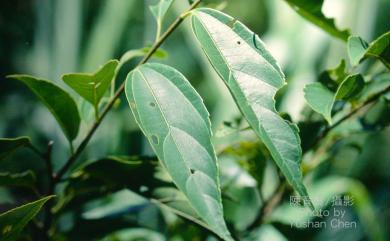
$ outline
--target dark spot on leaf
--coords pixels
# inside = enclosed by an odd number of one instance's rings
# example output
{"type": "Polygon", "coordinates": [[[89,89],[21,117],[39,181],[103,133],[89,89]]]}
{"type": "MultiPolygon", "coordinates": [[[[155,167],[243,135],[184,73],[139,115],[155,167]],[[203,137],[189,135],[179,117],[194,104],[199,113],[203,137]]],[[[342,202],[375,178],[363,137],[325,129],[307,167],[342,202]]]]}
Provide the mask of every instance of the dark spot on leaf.
{"type": "Polygon", "coordinates": [[[191,174],[194,174],[195,172],[195,170],[191,168],[190,170],[191,174]]]}
{"type": "Polygon", "coordinates": [[[242,43],[240,41],[236,41],[238,42],[236,43],[240,45],[242,43]]]}
{"type": "Polygon", "coordinates": [[[157,105],[153,102],[151,102],[148,104],[152,107],[155,107],[157,105]]]}
{"type": "Polygon", "coordinates": [[[157,136],[155,135],[151,135],[151,139],[153,144],[157,145],[159,142],[159,140],[157,136]]]}

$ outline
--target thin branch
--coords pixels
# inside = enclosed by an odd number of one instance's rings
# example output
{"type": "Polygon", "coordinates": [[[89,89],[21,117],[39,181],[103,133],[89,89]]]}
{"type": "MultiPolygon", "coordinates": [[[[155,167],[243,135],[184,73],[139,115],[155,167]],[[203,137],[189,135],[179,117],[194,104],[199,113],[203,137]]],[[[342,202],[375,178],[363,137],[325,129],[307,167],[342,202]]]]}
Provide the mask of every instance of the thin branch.
{"type": "MultiPolygon", "coordinates": [[[[47,195],[54,195],[55,182],[53,174],[52,155],[52,150],[54,142],[53,141],[49,141],[46,152],[44,154],[44,159],[46,164],[48,179],[49,186],[47,191],[47,195]]],[[[51,211],[53,204],[52,200],[49,200],[47,204],[45,205],[44,222],[43,228],[44,236],[44,240],[49,240],[49,231],[52,225],[53,215],[51,211]]]]}
{"type": "Polygon", "coordinates": [[[259,214],[256,218],[247,229],[247,230],[251,231],[260,225],[263,221],[272,211],[278,204],[281,200],[283,196],[286,186],[286,185],[285,181],[281,181],[275,190],[268,199],[264,202],[259,214]]]}
{"type": "MultiPolygon", "coordinates": [[[[96,120],[87,134],[73,154],[70,157],[61,169],[59,170],[57,175],[55,175],[55,180],[61,179],[61,178],[67,171],[70,167],[77,159],[83,151],[87,145],[93,135],[101,123],[104,118],[111,109],[115,102],[120,96],[123,92],[125,87],[125,82],[124,80],[117,90],[114,95],[105,107],[102,112],[99,118],[96,120]]],[[[154,53],[164,42],[172,33],[183,21],[189,12],[195,8],[200,4],[201,0],[196,0],[189,8],[189,9],[178,17],[152,47],[151,47],[149,51],[139,63],[136,67],[137,67],[145,63],[151,58],[154,53]]]]}

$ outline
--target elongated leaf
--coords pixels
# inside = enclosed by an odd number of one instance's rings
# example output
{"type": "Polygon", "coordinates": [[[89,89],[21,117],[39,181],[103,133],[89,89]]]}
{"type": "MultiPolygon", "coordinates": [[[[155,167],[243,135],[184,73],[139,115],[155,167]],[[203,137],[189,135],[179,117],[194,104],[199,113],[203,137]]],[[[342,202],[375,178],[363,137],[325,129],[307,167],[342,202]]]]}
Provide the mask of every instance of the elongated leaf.
{"type": "Polygon", "coordinates": [[[71,141],[77,136],[79,129],[80,122],[80,118],[76,103],[70,95],[59,87],[48,81],[36,78],[32,76],[26,75],[10,75],[9,78],[13,78],[18,80],[26,84],[29,88],[40,100],[49,110],[53,115],[61,127],[67,138],[71,141]]]}
{"type": "Polygon", "coordinates": [[[18,173],[0,173],[0,186],[9,186],[28,187],[34,187],[36,180],[35,174],[31,171],[24,171],[26,172],[18,173]]]}
{"type": "Polygon", "coordinates": [[[161,22],[169,8],[173,2],[173,0],[159,0],[159,1],[156,5],[150,6],[150,9],[152,13],[156,20],[156,21],[161,22]]]}
{"type": "Polygon", "coordinates": [[[350,35],[349,31],[345,30],[341,31],[335,25],[334,19],[327,18],[322,12],[323,0],[285,0],[296,12],[304,18],[317,26],[333,36],[345,41],[347,41],[349,35],[350,35]]]}
{"type": "Polygon", "coordinates": [[[24,146],[26,146],[30,144],[31,142],[29,137],[19,137],[15,138],[0,138],[0,160],[4,159],[5,158],[11,154],[16,150],[24,146]]]}
{"type": "Polygon", "coordinates": [[[338,87],[336,93],[332,92],[326,87],[322,84],[317,82],[306,85],[304,89],[305,97],[306,101],[313,110],[323,115],[330,125],[332,123],[332,119],[331,114],[333,106],[336,100],[342,100],[347,101],[352,99],[358,96],[364,88],[365,84],[363,77],[359,74],[355,75],[351,75],[344,79],[342,83],[338,87]]]}
{"type": "Polygon", "coordinates": [[[116,68],[118,64],[118,60],[110,60],[96,72],[92,74],[80,73],[74,73],[66,74],[62,76],[63,81],[68,85],[80,95],[94,106],[98,106],[100,101],[109,87],[114,76],[116,68]]]}
{"type": "Polygon", "coordinates": [[[199,9],[193,12],[192,26],[196,36],[214,68],[225,82],[245,117],[253,129],[264,143],[275,161],[291,185],[303,196],[308,196],[302,181],[302,176],[300,168],[301,156],[300,140],[297,131],[297,127],[291,125],[280,117],[276,111],[274,97],[277,91],[285,84],[284,75],[274,59],[266,49],[262,41],[251,31],[238,21],[218,11],[209,9],[199,9]]]}
{"type": "Polygon", "coordinates": [[[348,52],[350,60],[352,65],[356,65],[360,63],[363,59],[367,58],[372,57],[376,58],[380,60],[390,69],[390,31],[385,33],[376,39],[368,45],[363,39],[357,36],[353,36],[348,39],[348,52]]]}
{"type": "Polygon", "coordinates": [[[171,67],[159,64],[145,64],[131,72],[128,76],[125,90],[129,104],[137,122],[148,139],[158,157],[171,176],[174,182],[186,196],[193,207],[210,227],[215,232],[225,240],[232,240],[224,222],[215,153],[210,140],[211,134],[209,115],[200,97],[183,75],[171,67]]]}
{"type": "Polygon", "coordinates": [[[1,240],[5,240],[9,241],[16,240],[18,236],[28,222],[33,219],[42,207],[47,201],[54,196],[48,196],[38,200],[24,205],[8,211],[4,213],[0,214],[0,226],[1,240]]]}

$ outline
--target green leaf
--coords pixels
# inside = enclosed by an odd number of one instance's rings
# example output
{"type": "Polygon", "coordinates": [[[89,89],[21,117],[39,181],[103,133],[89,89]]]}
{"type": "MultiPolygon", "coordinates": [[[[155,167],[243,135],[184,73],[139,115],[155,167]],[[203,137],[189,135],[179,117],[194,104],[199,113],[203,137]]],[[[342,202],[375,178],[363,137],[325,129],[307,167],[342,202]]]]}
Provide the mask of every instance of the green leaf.
{"type": "Polygon", "coordinates": [[[367,49],[365,56],[369,57],[370,56],[378,58],[389,68],[390,66],[390,31],[385,33],[372,42],[367,49]]]}
{"type": "Polygon", "coordinates": [[[321,83],[315,82],[317,83],[312,83],[305,86],[304,91],[304,93],[305,99],[311,108],[315,111],[319,113],[324,116],[324,117],[328,122],[330,125],[332,121],[331,118],[331,111],[333,106],[334,100],[334,93],[332,92],[323,85],[321,83]]]}
{"type": "Polygon", "coordinates": [[[71,141],[76,138],[79,130],[80,118],[76,103],[70,95],[62,89],[56,85],[48,81],[36,78],[32,76],[26,75],[10,75],[7,77],[16,79],[26,84],[29,88],[40,100],[49,110],[53,115],[61,127],[63,131],[67,138],[71,141]]]}
{"type": "Polygon", "coordinates": [[[313,110],[323,115],[330,125],[332,123],[332,119],[331,114],[333,106],[336,100],[342,100],[347,101],[353,99],[359,95],[363,89],[365,85],[364,78],[359,74],[355,75],[351,75],[344,79],[344,80],[338,87],[336,93],[332,92],[326,87],[322,84],[317,82],[306,85],[304,89],[305,99],[306,101],[313,110]]]}
{"type": "Polygon", "coordinates": [[[200,97],[183,75],[169,66],[158,64],[145,64],[130,72],[126,81],[126,94],[129,104],[138,124],[146,136],[161,162],[171,176],[174,182],[186,196],[193,207],[214,232],[226,240],[232,240],[224,222],[216,158],[211,141],[211,132],[209,115],[200,97]]]}
{"type": "Polygon", "coordinates": [[[355,66],[359,64],[360,60],[364,57],[366,50],[368,46],[368,43],[358,36],[351,36],[348,38],[347,47],[348,54],[351,64],[351,65],[355,66]]]}
{"type": "Polygon", "coordinates": [[[35,174],[31,171],[24,171],[26,172],[18,173],[0,173],[0,186],[12,186],[25,187],[34,188],[34,187],[36,180],[35,174]]]}
{"type": "Polygon", "coordinates": [[[110,60],[105,64],[96,72],[92,74],[82,73],[74,73],[66,74],[62,76],[63,81],[79,94],[82,97],[93,105],[93,106],[97,107],[100,101],[108,89],[115,74],[116,68],[119,62],[116,60],[110,60]]]}
{"type": "Polygon", "coordinates": [[[159,0],[159,1],[156,5],[150,6],[150,9],[157,22],[161,22],[169,8],[173,2],[173,0],[159,0]]]}
{"type": "Polygon", "coordinates": [[[24,205],[8,211],[4,213],[0,214],[0,231],[2,239],[9,241],[16,240],[18,236],[29,221],[34,218],[45,203],[50,199],[55,196],[48,196],[38,200],[24,205]]]}
{"type": "Polygon", "coordinates": [[[325,31],[331,35],[347,42],[347,40],[350,34],[348,30],[344,30],[342,31],[338,29],[335,25],[334,19],[328,18],[322,13],[322,7],[324,0],[285,0],[296,12],[304,18],[325,31]]]}
{"type": "Polygon", "coordinates": [[[348,52],[351,63],[354,66],[360,63],[363,59],[367,58],[372,57],[376,58],[380,60],[390,69],[390,31],[385,33],[372,42],[368,45],[363,39],[357,36],[351,36],[348,40],[348,52]]]}
{"type": "Polygon", "coordinates": [[[342,59],[337,67],[322,72],[319,77],[318,81],[323,84],[328,88],[333,91],[336,91],[340,83],[348,76],[348,72],[346,70],[346,64],[344,59],[342,59]]]}
{"type": "Polygon", "coordinates": [[[157,159],[149,157],[129,156],[109,156],[102,159],[87,162],[80,167],[73,171],[65,188],[64,193],[66,197],[62,198],[62,202],[56,208],[62,207],[62,210],[68,209],[77,208],[83,203],[95,197],[106,195],[111,192],[125,187],[139,194],[148,198],[152,196],[153,191],[158,187],[164,186],[168,186],[169,183],[164,182],[154,177],[154,175],[157,170],[157,159]],[[151,177],[146,179],[143,177],[151,177]]]}
{"type": "Polygon", "coordinates": [[[291,185],[303,196],[308,196],[302,181],[302,174],[300,169],[301,155],[300,140],[297,131],[297,127],[291,125],[278,115],[275,109],[274,95],[285,84],[284,75],[275,60],[267,50],[260,38],[242,24],[231,17],[212,9],[198,9],[193,12],[192,25],[194,32],[204,51],[214,68],[225,82],[236,101],[241,111],[253,129],[266,146],[275,161],[291,185]]]}
{"type": "Polygon", "coordinates": [[[11,154],[16,150],[22,147],[27,146],[31,144],[31,141],[29,137],[19,137],[15,138],[0,138],[0,160],[1,160],[5,158],[11,154]]]}
{"type": "Polygon", "coordinates": [[[360,94],[363,89],[365,85],[365,82],[363,76],[359,74],[355,74],[357,75],[352,75],[347,77],[340,85],[336,93],[335,98],[337,100],[344,100],[346,101],[352,99],[356,97],[360,94]]]}

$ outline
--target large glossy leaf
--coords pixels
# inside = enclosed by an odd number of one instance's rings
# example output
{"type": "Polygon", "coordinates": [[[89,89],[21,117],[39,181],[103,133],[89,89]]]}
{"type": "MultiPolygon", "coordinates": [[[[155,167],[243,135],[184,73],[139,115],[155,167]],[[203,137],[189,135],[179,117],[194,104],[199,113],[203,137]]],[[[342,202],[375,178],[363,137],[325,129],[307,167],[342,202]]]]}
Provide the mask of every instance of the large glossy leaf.
{"type": "Polygon", "coordinates": [[[390,69],[390,31],[380,36],[372,42],[368,44],[361,38],[357,36],[351,36],[348,40],[348,45],[347,43],[349,57],[352,65],[356,65],[360,63],[363,59],[367,58],[372,57],[376,58],[380,60],[390,69]]]}
{"type": "Polygon", "coordinates": [[[118,64],[118,60],[110,60],[105,64],[96,72],[92,74],[82,73],[74,73],[66,74],[62,76],[63,81],[68,85],[80,95],[94,106],[97,107],[100,101],[109,87],[114,76],[116,68],[118,64]]]}
{"type": "Polygon", "coordinates": [[[343,100],[347,101],[356,97],[360,94],[363,89],[365,85],[363,77],[359,74],[355,75],[351,75],[344,79],[344,80],[338,87],[335,93],[331,91],[326,87],[322,84],[317,82],[306,85],[304,89],[305,99],[306,101],[313,110],[323,115],[330,125],[332,122],[332,118],[331,114],[333,106],[336,100],[343,100]]]}
{"type": "Polygon", "coordinates": [[[322,12],[323,0],[285,0],[296,12],[304,18],[317,26],[333,36],[343,40],[347,41],[349,35],[349,31],[345,30],[341,31],[335,25],[334,19],[327,18],[322,12]]]}
{"type": "Polygon", "coordinates": [[[137,122],[146,136],[157,155],[177,186],[186,196],[193,207],[214,232],[226,240],[232,240],[224,222],[215,153],[210,139],[211,133],[209,115],[200,97],[183,75],[171,67],[159,64],[146,64],[137,68],[128,75],[125,91],[129,104],[137,122]]]}
{"type": "Polygon", "coordinates": [[[285,84],[284,75],[274,59],[266,49],[259,37],[238,21],[218,11],[209,9],[199,9],[193,12],[192,25],[195,34],[208,58],[217,72],[225,82],[236,101],[241,111],[253,129],[264,143],[275,161],[291,185],[303,196],[308,196],[302,181],[302,176],[300,168],[301,156],[300,140],[296,128],[280,117],[276,111],[274,97],[277,91],[285,84]]]}
{"type": "Polygon", "coordinates": [[[28,222],[36,216],[39,211],[46,202],[54,196],[49,196],[33,202],[32,202],[8,211],[4,213],[0,214],[0,228],[1,240],[5,240],[9,241],[16,240],[18,236],[28,222]]]}
{"type": "Polygon", "coordinates": [[[10,75],[9,78],[13,78],[18,80],[26,84],[29,88],[40,100],[49,110],[53,115],[61,127],[67,138],[71,141],[77,136],[79,129],[80,122],[80,118],[76,103],[70,95],[59,87],[48,81],[36,78],[32,76],[26,75],[10,75]]]}
{"type": "Polygon", "coordinates": [[[27,137],[19,137],[15,138],[0,138],[0,160],[4,159],[5,158],[16,150],[24,146],[26,146],[30,144],[31,142],[29,138],[27,137]]]}

